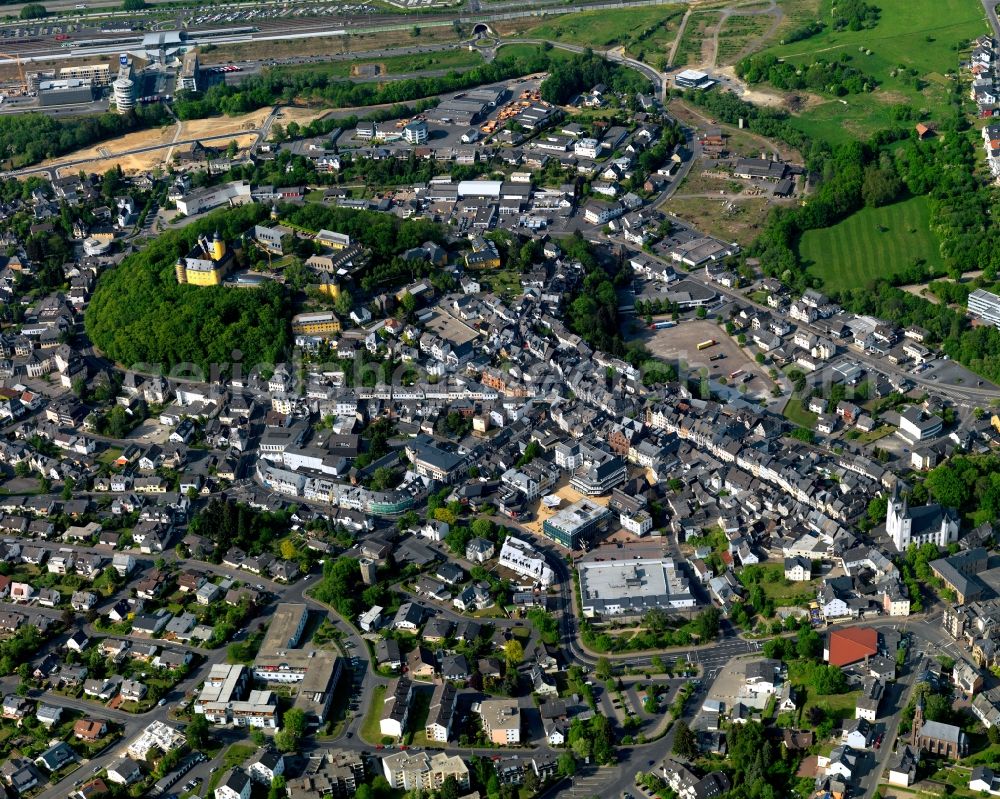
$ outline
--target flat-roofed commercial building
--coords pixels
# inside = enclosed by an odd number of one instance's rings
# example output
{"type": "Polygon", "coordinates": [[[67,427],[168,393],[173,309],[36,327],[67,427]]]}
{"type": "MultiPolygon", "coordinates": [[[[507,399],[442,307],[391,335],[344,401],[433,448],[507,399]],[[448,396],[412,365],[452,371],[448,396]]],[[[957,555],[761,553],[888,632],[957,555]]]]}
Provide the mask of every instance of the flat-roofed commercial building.
{"type": "Polygon", "coordinates": [[[38,95],[39,105],[46,106],[78,104],[93,102],[94,97],[91,79],[75,78],[67,78],[56,80],[44,80],[39,83],[38,95]]]}
{"type": "Polygon", "coordinates": [[[250,682],[250,671],[243,665],[215,664],[212,668],[195,703],[195,712],[204,715],[207,720],[216,724],[232,724],[237,726],[275,729],[277,726],[278,710],[276,697],[270,690],[248,690],[250,682]]]}
{"type": "Polygon", "coordinates": [[[969,294],[967,304],[968,311],[983,321],[1000,327],[1000,296],[982,289],[977,289],[969,294]]]}
{"type": "Polygon", "coordinates": [[[583,539],[591,534],[607,519],[612,515],[611,511],[606,507],[588,499],[583,499],[561,510],[543,522],[543,533],[552,540],[570,549],[577,549],[583,539]]]}
{"type": "Polygon", "coordinates": [[[80,79],[92,81],[94,85],[102,86],[106,85],[110,82],[112,71],[109,63],[100,63],[96,64],[76,65],[61,68],[58,76],[62,79],[80,79]]]}
{"type": "Polygon", "coordinates": [[[695,608],[696,601],[689,589],[688,583],[671,558],[637,558],[615,561],[593,561],[580,563],[578,567],[584,615],[588,617],[604,617],[643,616],[649,609],[657,608],[669,611],[695,608]]]}
{"type": "Polygon", "coordinates": [[[308,608],[302,603],[282,603],[278,605],[253,666],[253,675],[256,680],[266,683],[297,684],[298,690],[293,706],[304,711],[312,723],[322,723],[327,713],[338,681],[342,672],[342,659],[331,652],[302,644],[302,637],[308,622],[308,608]]]}

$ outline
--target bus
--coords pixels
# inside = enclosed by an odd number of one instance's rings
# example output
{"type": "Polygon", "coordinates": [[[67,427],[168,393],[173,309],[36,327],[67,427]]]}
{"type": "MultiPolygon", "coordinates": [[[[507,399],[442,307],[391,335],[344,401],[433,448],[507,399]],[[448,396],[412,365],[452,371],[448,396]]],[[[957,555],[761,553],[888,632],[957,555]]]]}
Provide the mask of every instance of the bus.
{"type": "Polygon", "coordinates": [[[655,322],[650,325],[650,329],[657,330],[662,329],[666,329],[675,326],[675,323],[672,321],[662,321],[658,322],[655,322]]]}
{"type": "Polygon", "coordinates": [[[711,347],[717,344],[717,341],[714,339],[708,339],[708,340],[701,342],[697,346],[697,350],[701,351],[711,347]]]}
{"type": "Polygon", "coordinates": [[[737,369],[729,374],[729,379],[732,380],[734,379],[743,373],[743,369],[737,369]]]}

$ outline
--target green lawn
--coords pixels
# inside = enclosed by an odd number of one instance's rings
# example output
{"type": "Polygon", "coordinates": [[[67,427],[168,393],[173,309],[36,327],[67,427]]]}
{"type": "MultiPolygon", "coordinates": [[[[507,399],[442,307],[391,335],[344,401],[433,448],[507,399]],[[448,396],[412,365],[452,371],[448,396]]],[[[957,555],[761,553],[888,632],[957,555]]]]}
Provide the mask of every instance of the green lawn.
{"type": "Polygon", "coordinates": [[[675,36],[685,9],[682,4],[649,8],[620,9],[611,14],[606,11],[594,11],[563,15],[523,32],[527,38],[541,38],[602,49],[617,46],[624,46],[630,56],[655,64],[657,59],[664,59],[675,36]]]}
{"type": "MultiPolygon", "coordinates": [[[[818,55],[825,58],[850,57],[850,63],[876,79],[880,86],[874,93],[835,99],[813,106],[796,118],[796,124],[806,133],[835,143],[867,135],[889,123],[888,109],[895,104],[905,105],[917,112],[923,111],[932,120],[945,102],[950,79],[943,76],[957,71],[960,57],[956,46],[988,31],[981,5],[969,0],[897,0],[878,4],[882,18],[872,30],[834,31],[830,27],[812,38],[784,45],[776,45],[765,50],[796,64],[809,65],[818,55]]],[[[823,0],[820,19],[829,20],[830,0],[823,0]]]]}
{"type": "MultiPolygon", "coordinates": [[[[496,51],[499,58],[531,58],[544,50],[543,46],[538,44],[524,43],[515,43],[505,44],[496,51]]],[[[548,57],[553,60],[568,60],[577,54],[567,50],[555,47],[547,51],[548,57]]]]}
{"type": "Polygon", "coordinates": [[[865,208],[832,227],[806,232],[801,239],[800,253],[809,272],[821,278],[827,291],[834,292],[863,286],[877,278],[890,276],[919,258],[923,258],[931,269],[940,270],[943,266],[937,239],[929,228],[929,205],[926,197],[917,197],[879,208],[865,208]]]}
{"type": "Polygon", "coordinates": [[[212,775],[207,787],[206,796],[212,795],[219,782],[229,769],[243,765],[257,751],[254,746],[239,744],[232,744],[226,752],[223,758],[223,764],[217,772],[212,775]]]}
{"type": "Polygon", "coordinates": [[[224,764],[225,768],[232,768],[243,765],[256,751],[255,746],[237,744],[233,744],[227,751],[224,756],[224,764]]]}
{"type": "Polygon", "coordinates": [[[381,740],[380,723],[386,689],[385,685],[376,685],[374,688],[370,706],[361,729],[360,734],[361,738],[370,743],[377,743],[381,740]]]}
{"type": "Polygon", "coordinates": [[[808,711],[813,706],[821,706],[827,713],[828,717],[839,719],[853,718],[855,714],[856,701],[862,692],[856,691],[843,694],[827,695],[819,695],[808,686],[803,686],[807,695],[806,701],[803,706],[800,718],[804,721],[808,718],[808,711]]]}
{"type": "Polygon", "coordinates": [[[783,415],[791,422],[802,427],[812,430],[817,420],[817,414],[808,411],[804,405],[802,400],[794,396],[789,398],[783,411],[783,415]]]}
{"type": "Polygon", "coordinates": [[[97,462],[104,463],[109,465],[113,463],[122,455],[123,450],[115,447],[109,447],[97,456],[97,462]]]}
{"type": "Polygon", "coordinates": [[[776,607],[791,605],[806,605],[816,597],[816,592],[820,581],[819,577],[811,581],[797,582],[786,580],[784,576],[784,567],[782,563],[768,563],[753,567],[761,572],[761,578],[758,583],[767,597],[773,601],[776,607]]]}

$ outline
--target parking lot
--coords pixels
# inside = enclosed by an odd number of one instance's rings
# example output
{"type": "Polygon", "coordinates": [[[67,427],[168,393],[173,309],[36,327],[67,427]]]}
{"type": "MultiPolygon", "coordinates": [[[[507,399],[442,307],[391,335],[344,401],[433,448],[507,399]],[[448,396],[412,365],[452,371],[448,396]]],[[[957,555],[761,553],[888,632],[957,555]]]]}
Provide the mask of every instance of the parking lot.
{"type": "Polygon", "coordinates": [[[716,323],[705,320],[680,321],[675,327],[658,330],[643,327],[638,336],[654,355],[673,363],[686,366],[688,371],[695,371],[715,383],[723,383],[730,386],[738,386],[737,390],[757,397],[770,391],[771,384],[764,367],[759,365],[716,323]],[[698,344],[713,339],[717,343],[703,350],[698,350],[698,344]]]}
{"type": "Polygon", "coordinates": [[[370,4],[331,4],[327,5],[314,5],[271,7],[260,7],[243,10],[212,14],[208,13],[198,13],[182,17],[185,27],[218,26],[237,23],[247,23],[274,20],[290,19],[300,17],[319,17],[336,15],[359,16],[378,14],[383,10],[378,7],[370,4]]]}

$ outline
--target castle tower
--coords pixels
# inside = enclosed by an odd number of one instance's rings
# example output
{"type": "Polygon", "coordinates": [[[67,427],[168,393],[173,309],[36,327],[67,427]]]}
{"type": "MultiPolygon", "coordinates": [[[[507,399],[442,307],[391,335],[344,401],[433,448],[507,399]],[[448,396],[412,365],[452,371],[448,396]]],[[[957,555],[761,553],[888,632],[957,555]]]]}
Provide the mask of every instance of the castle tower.
{"type": "Polygon", "coordinates": [[[217,262],[222,260],[225,257],[226,247],[225,243],[222,239],[220,234],[217,230],[213,237],[210,247],[210,256],[212,260],[217,262]]]}
{"type": "Polygon", "coordinates": [[[321,277],[319,287],[319,292],[334,300],[338,299],[341,291],[339,281],[333,276],[324,273],[321,277]]]}
{"type": "Polygon", "coordinates": [[[177,262],[175,268],[176,279],[179,284],[187,284],[187,273],[185,260],[182,256],[177,262]]]}
{"type": "Polygon", "coordinates": [[[362,578],[365,585],[373,585],[377,579],[377,565],[375,560],[364,558],[359,561],[362,578]]]}
{"type": "Polygon", "coordinates": [[[270,212],[270,219],[273,221],[277,221],[279,218],[279,214],[278,209],[276,204],[272,204],[270,212]]]}

